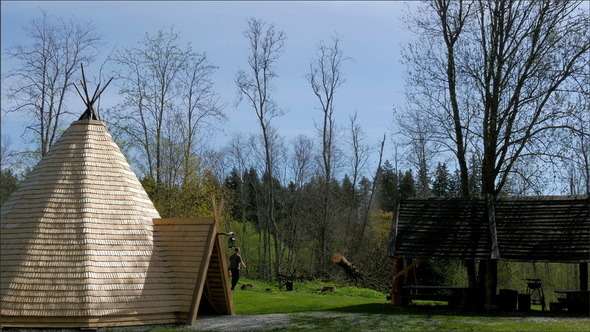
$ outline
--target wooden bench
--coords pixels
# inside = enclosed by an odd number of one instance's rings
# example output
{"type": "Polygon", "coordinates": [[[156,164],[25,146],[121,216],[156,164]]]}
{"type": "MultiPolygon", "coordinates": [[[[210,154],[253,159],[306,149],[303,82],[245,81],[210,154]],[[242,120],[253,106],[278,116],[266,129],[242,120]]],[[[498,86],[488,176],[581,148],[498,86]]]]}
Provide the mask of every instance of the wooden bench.
{"type": "Polygon", "coordinates": [[[449,306],[455,308],[461,306],[467,298],[470,292],[470,288],[462,287],[441,286],[423,285],[406,285],[402,287],[402,293],[401,295],[402,305],[408,305],[413,300],[424,300],[448,302],[449,306]]]}
{"type": "Polygon", "coordinates": [[[557,290],[554,292],[560,295],[565,295],[565,297],[558,298],[558,302],[554,304],[554,308],[558,311],[563,308],[570,312],[588,313],[590,309],[590,291],[586,290],[583,291],[579,290],[557,290]]]}

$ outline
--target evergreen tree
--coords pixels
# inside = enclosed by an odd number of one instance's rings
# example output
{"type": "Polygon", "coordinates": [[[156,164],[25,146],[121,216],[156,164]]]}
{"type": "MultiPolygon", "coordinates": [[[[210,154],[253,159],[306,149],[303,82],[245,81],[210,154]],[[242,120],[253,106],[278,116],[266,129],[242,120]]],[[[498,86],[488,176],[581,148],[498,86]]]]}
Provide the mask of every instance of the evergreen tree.
{"type": "Polygon", "coordinates": [[[367,177],[363,176],[359,182],[358,189],[358,194],[360,198],[359,204],[359,208],[363,211],[367,209],[367,204],[368,206],[369,199],[371,192],[372,183],[367,177]]]}
{"type": "Polygon", "coordinates": [[[450,197],[460,197],[461,195],[461,181],[460,170],[456,168],[450,180],[450,188],[449,186],[450,193],[450,197]]]}
{"type": "Polygon", "coordinates": [[[432,195],[436,197],[450,197],[452,193],[450,174],[449,173],[447,167],[445,163],[438,163],[435,173],[435,177],[432,186],[432,195]]]}
{"type": "Polygon", "coordinates": [[[414,179],[413,174],[411,169],[402,174],[400,171],[399,197],[404,198],[416,197],[417,195],[416,181],[414,179]]]}
{"type": "Polygon", "coordinates": [[[379,206],[382,211],[388,212],[392,212],[395,208],[395,204],[398,197],[398,177],[393,168],[393,167],[387,159],[384,163],[380,172],[380,179],[379,179],[377,191],[379,195],[379,206]]]}
{"type": "Polygon", "coordinates": [[[254,222],[258,227],[259,225],[261,209],[263,209],[261,201],[261,187],[262,185],[259,178],[256,169],[252,168],[244,172],[243,180],[244,182],[244,189],[245,219],[242,220],[254,222]]]}
{"type": "Polygon", "coordinates": [[[225,180],[224,184],[226,197],[228,198],[228,207],[230,214],[232,220],[240,221],[245,221],[245,216],[244,212],[245,210],[244,187],[245,187],[241,177],[236,168],[233,168],[228,176],[225,180]]]}
{"type": "MultiPolygon", "coordinates": [[[[353,187],[353,185],[348,174],[345,174],[343,180],[342,180],[340,200],[342,205],[344,206],[351,205],[352,201],[356,205],[358,201],[358,197],[353,197],[357,195],[357,194],[353,187]]],[[[349,208],[355,208],[355,206],[349,206],[351,207],[349,208]]]]}

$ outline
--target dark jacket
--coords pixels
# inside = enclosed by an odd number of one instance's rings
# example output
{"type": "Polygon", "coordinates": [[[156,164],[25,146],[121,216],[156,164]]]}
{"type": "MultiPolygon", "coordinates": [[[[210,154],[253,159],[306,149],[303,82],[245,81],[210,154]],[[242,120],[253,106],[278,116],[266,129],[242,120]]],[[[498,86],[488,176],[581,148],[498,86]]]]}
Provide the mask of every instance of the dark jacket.
{"type": "Polygon", "coordinates": [[[240,254],[236,253],[235,253],[230,256],[230,268],[235,269],[240,269],[240,263],[242,262],[242,258],[240,254]]]}

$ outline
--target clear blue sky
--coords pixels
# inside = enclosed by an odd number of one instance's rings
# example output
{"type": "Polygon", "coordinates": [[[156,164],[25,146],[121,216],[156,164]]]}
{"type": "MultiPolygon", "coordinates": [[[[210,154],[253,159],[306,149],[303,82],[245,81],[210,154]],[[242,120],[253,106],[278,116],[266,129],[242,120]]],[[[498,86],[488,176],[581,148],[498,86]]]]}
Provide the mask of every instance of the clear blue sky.
{"type": "MultiPolygon", "coordinates": [[[[220,148],[234,132],[253,133],[259,130],[252,110],[244,103],[234,107],[236,97],[235,74],[241,68],[246,69],[247,41],[242,33],[250,16],[272,23],[286,34],[285,51],[277,65],[276,100],[281,108],[288,110],[287,114],[275,120],[274,124],[282,135],[289,139],[299,134],[315,135],[314,120],[321,120],[318,102],[305,78],[312,57],[320,40],[328,41],[335,32],[341,35],[344,55],[355,59],[346,63],[343,68],[346,81],[335,96],[335,117],[340,126],[347,125],[350,114],[357,110],[360,124],[369,136],[368,143],[376,144],[385,133],[391,133],[392,107],[403,105],[404,67],[400,62],[402,46],[412,38],[411,33],[403,30],[401,16],[407,4],[403,2],[375,1],[291,1],[279,2],[257,1],[1,1],[2,72],[11,67],[11,62],[4,54],[7,48],[19,43],[28,44],[23,28],[31,19],[40,18],[42,8],[50,15],[66,17],[73,15],[81,19],[91,19],[105,42],[104,57],[116,46],[136,44],[146,33],[153,34],[159,30],[174,26],[184,42],[190,42],[195,50],[207,53],[209,60],[219,68],[214,75],[215,88],[223,101],[228,103],[225,111],[231,121],[224,124],[214,143],[220,148]]],[[[13,114],[2,114],[2,135],[10,135],[13,145],[22,144],[19,136],[23,130],[23,119],[13,114]]],[[[115,88],[111,86],[101,101],[101,107],[109,107],[120,101],[115,88]]],[[[70,110],[82,109],[81,101],[73,94],[68,103],[70,110]]],[[[391,159],[392,149],[387,149],[385,157],[391,159]]],[[[100,66],[99,60],[92,66],[100,66]]]]}

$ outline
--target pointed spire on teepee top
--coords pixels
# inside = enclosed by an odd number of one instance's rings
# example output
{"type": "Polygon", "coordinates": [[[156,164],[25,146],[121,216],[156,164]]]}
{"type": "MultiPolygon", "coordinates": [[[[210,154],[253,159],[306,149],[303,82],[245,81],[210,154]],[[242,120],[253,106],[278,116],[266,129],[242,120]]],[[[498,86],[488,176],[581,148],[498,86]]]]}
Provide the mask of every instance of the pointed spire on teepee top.
{"type": "Polygon", "coordinates": [[[94,103],[98,100],[100,96],[113,79],[113,78],[109,79],[109,80],[101,90],[99,82],[91,99],[88,93],[88,88],[83,67],[81,63],[82,78],[81,82],[80,82],[84,92],[84,96],[80,91],[75,83],[74,86],[86,106],[86,109],[82,115],[80,116],[79,120],[99,120],[99,119],[93,107],[94,103]]]}

